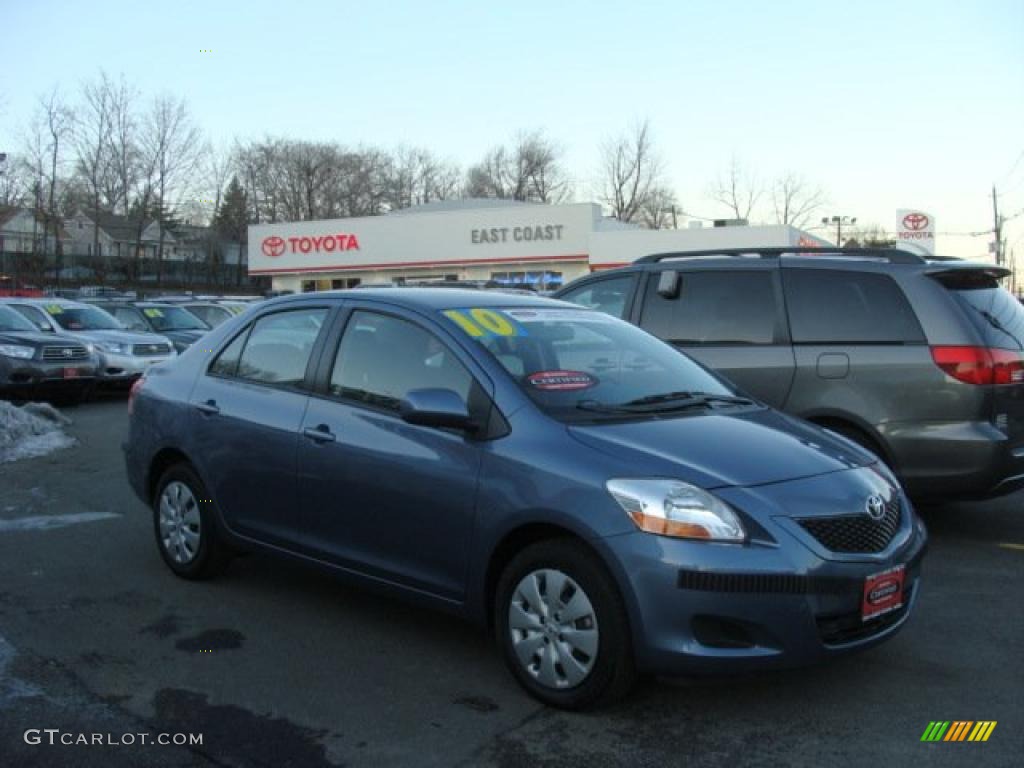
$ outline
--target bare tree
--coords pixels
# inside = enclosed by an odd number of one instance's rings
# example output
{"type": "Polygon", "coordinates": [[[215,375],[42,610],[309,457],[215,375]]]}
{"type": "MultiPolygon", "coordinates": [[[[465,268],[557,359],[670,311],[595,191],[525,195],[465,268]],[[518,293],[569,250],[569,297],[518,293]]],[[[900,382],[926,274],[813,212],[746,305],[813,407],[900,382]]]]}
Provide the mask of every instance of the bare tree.
{"type": "Polygon", "coordinates": [[[32,183],[31,178],[30,168],[26,163],[24,157],[8,155],[5,159],[0,160],[0,206],[24,206],[29,198],[32,183]]]}
{"type": "Polygon", "coordinates": [[[76,159],[76,173],[87,188],[91,215],[94,219],[92,253],[94,258],[99,256],[99,241],[100,229],[96,218],[100,212],[104,189],[109,189],[111,176],[116,177],[111,149],[110,138],[112,125],[111,98],[112,86],[106,74],[102,72],[97,80],[86,82],[82,85],[80,101],[75,116],[73,131],[73,140],[76,159]]]}
{"type": "Polygon", "coordinates": [[[772,186],[771,195],[777,223],[797,227],[804,227],[818,210],[826,203],[826,195],[820,187],[810,184],[800,175],[790,172],[777,179],[772,186]]]}
{"type": "Polygon", "coordinates": [[[179,197],[195,191],[188,189],[206,149],[201,139],[201,133],[190,117],[185,101],[169,95],[163,95],[154,99],[146,121],[142,144],[143,153],[153,171],[152,193],[156,198],[159,229],[156,257],[157,261],[156,275],[157,285],[161,283],[163,268],[163,253],[170,208],[177,202],[179,197]]]}
{"type": "Polygon", "coordinates": [[[138,121],[135,112],[135,106],[138,96],[137,91],[127,85],[123,78],[117,83],[108,83],[108,106],[110,114],[109,153],[112,171],[107,177],[107,188],[103,191],[107,208],[127,215],[130,205],[130,199],[136,190],[144,163],[140,153],[138,121]]]}
{"type": "Polygon", "coordinates": [[[610,208],[612,217],[624,222],[632,222],[637,218],[655,190],[659,188],[663,173],[663,164],[654,147],[649,121],[645,120],[618,137],[606,142],[602,148],[601,187],[601,199],[610,208]]]}
{"type": "Polygon", "coordinates": [[[725,173],[718,178],[709,191],[709,196],[716,201],[730,209],[735,218],[749,221],[754,210],[763,193],[763,189],[755,174],[744,167],[734,155],[725,173]]]}
{"type": "Polygon", "coordinates": [[[43,253],[48,249],[51,225],[53,229],[56,277],[59,284],[62,255],[57,214],[57,193],[59,180],[65,160],[66,144],[71,132],[73,113],[55,87],[47,96],[41,97],[30,125],[26,148],[35,176],[35,216],[42,219],[43,225],[42,242],[43,253]],[[46,202],[43,206],[44,193],[46,202]]]}
{"type": "Polygon", "coordinates": [[[471,197],[488,197],[545,203],[559,203],[571,197],[571,186],[561,162],[561,149],[539,131],[519,134],[511,147],[498,146],[488,151],[480,162],[470,168],[467,174],[466,192],[471,197]]]}
{"type": "Polygon", "coordinates": [[[678,204],[675,193],[666,186],[657,186],[650,190],[640,207],[639,216],[640,222],[646,229],[657,229],[678,228],[678,204]]]}

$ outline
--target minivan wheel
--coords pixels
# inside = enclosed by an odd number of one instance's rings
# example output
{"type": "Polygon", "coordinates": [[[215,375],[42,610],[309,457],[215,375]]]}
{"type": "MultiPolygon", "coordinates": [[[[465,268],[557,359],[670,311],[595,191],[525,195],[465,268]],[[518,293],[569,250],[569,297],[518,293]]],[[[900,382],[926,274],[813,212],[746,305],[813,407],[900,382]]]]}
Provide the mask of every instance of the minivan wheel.
{"type": "Polygon", "coordinates": [[[498,645],[511,672],[530,694],[549,705],[572,710],[608,703],[626,694],[636,678],[627,614],[616,585],[598,558],[582,544],[565,538],[539,542],[524,549],[510,561],[498,581],[495,604],[495,623],[498,645]]]}
{"type": "Polygon", "coordinates": [[[216,527],[212,500],[204,485],[192,468],[184,464],[178,464],[165,471],[158,483],[153,503],[154,525],[158,548],[163,559],[174,573],[184,578],[198,580],[212,577],[221,571],[227,562],[229,554],[216,527]]]}

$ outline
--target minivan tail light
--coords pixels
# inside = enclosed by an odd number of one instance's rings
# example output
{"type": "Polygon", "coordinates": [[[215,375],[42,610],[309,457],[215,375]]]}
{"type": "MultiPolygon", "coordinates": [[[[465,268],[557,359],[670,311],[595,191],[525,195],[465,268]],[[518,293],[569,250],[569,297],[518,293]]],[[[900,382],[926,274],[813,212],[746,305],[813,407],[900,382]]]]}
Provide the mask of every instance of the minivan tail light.
{"type": "Polygon", "coordinates": [[[931,354],[936,365],[950,376],[965,383],[977,385],[1000,385],[1024,383],[1024,354],[1020,351],[972,346],[931,346],[931,354]]]}

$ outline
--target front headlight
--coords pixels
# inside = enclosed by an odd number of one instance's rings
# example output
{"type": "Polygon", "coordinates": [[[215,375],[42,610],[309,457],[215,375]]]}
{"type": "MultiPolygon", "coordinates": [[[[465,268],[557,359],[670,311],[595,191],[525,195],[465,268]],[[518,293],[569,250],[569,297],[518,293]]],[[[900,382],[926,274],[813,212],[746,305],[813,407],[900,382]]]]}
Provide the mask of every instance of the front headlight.
{"type": "Polygon", "coordinates": [[[99,350],[113,354],[127,354],[130,345],[114,342],[97,342],[96,346],[99,350]]]}
{"type": "Polygon", "coordinates": [[[640,529],[652,533],[672,537],[731,542],[745,541],[745,532],[738,517],[728,504],[698,487],[678,480],[644,478],[632,479],[610,479],[606,484],[607,490],[640,529]]]}
{"type": "Polygon", "coordinates": [[[18,359],[31,359],[35,354],[35,349],[31,347],[7,344],[0,344],[0,355],[18,359]]]}

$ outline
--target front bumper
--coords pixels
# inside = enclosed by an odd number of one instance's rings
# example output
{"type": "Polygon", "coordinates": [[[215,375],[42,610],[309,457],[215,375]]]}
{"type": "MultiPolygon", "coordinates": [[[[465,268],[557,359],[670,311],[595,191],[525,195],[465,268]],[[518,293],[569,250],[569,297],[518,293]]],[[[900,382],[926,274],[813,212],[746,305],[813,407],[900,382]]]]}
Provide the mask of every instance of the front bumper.
{"type": "Polygon", "coordinates": [[[174,355],[143,356],[116,354],[99,350],[100,362],[98,375],[101,382],[130,382],[142,375],[152,365],[172,359],[174,355]]]}
{"type": "Polygon", "coordinates": [[[1005,434],[987,421],[965,421],[961,422],[921,422],[888,424],[880,431],[890,448],[908,493],[916,498],[954,497],[981,498],[1003,495],[1024,487],[1024,447],[1013,447],[1005,434]]]}
{"type": "Polygon", "coordinates": [[[0,392],[28,395],[54,391],[79,391],[94,385],[97,371],[96,363],[92,360],[84,360],[65,363],[35,360],[24,360],[5,357],[0,363],[0,392]]]}
{"type": "Polygon", "coordinates": [[[834,560],[780,528],[771,530],[775,543],[720,544],[674,539],[638,532],[602,539],[626,584],[638,667],[648,673],[670,675],[735,672],[806,665],[875,645],[894,635],[905,624],[917,601],[927,533],[904,498],[906,522],[885,551],[876,555],[836,555],[834,560]],[[897,565],[906,566],[902,607],[863,622],[860,614],[865,579],[897,565]]]}

